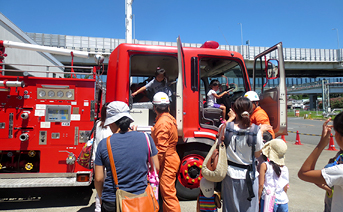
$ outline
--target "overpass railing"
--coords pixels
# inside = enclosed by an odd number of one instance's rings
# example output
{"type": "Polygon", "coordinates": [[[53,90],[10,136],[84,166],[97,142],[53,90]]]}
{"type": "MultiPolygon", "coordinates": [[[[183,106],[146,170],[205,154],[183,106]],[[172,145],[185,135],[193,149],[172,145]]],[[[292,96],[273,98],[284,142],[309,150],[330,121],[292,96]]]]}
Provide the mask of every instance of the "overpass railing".
{"type": "MultiPolygon", "coordinates": [[[[125,43],[125,39],[104,38],[96,37],[75,36],[50,34],[36,33],[25,33],[30,37],[39,45],[61,47],[59,48],[73,49],[83,51],[94,52],[111,53],[120,43],[125,43]]],[[[284,48],[284,59],[289,61],[312,62],[339,62],[343,61],[343,49],[320,49],[298,48],[284,48]]],[[[232,45],[220,45],[218,49],[221,49],[239,52],[243,55],[244,59],[251,60],[260,53],[269,48],[270,47],[256,47],[245,45],[238,46],[232,45]]],[[[133,42],[139,44],[160,45],[177,46],[176,42],[150,41],[135,40],[133,42]]],[[[203,44],[189,43],[182,43],[186,47],[199,47],[203,44]]],[[[277,58],[277,55],[269,55],[269,58],[277,58]]]]}

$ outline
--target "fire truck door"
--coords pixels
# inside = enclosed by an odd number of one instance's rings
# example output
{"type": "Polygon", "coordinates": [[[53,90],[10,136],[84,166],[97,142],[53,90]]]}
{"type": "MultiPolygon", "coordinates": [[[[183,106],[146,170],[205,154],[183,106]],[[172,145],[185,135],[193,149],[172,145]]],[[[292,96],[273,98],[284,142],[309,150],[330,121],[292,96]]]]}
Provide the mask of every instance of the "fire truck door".
{"type": "Polygon", "coordinates": [[[184,63],[184,54],[181,41],[180,36],[177,38],[178,56],[178,75],[176,89],[176,117],[178,132],[178,136],[182,136],[183,137],[183,94],[184,87],[187,85],[183,85],[186,83],[186,79],[182,77],[185,76],[184,70],[185,72],[184,63]]]}
{"type": "Polygon", "coordinates": [[[258,55],[254,58],[253,75],[253,88],[260,96],[260,106],[266,111],[268,115],[276,137],[280,135],[287,135],[287,101],[285,75],[284,61],[282,44],[281,42],[266,50],[258,55]]]}

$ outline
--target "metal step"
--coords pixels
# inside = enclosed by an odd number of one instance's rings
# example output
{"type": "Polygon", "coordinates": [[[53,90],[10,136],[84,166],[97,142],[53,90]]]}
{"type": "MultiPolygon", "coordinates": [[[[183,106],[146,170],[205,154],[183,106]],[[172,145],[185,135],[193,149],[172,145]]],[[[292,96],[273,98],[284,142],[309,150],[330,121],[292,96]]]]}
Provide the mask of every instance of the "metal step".
{"type": "Polygon", "coordinates": [[[73,186],[71,187],[78,186],[89,186],[91,182],[78,182],[76,181],[76,177],[68,177],[64,178],[58,177],[60,178],[27,178],[17,179],[19,178],[13,179],[0,179],[0,188],[19,188],[40,187],[66,187],[73,186]]]}

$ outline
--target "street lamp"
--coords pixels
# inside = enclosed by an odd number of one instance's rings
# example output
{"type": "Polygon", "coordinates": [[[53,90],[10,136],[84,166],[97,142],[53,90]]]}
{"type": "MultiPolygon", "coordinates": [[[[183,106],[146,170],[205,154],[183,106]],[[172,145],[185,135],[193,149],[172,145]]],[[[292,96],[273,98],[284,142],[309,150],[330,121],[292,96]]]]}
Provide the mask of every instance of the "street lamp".
{"type": "Polygon", "coordinates": [[[242,27],[242,23],[237,23],[240,25],[241,29],[241,44],[243,47],[243,36],[242,27]]]}
{"type": "Polygon", "coordinates": [[[339,42],[339,33],[337,28],[333,28],[332,30],[336,30],[337,35],[338,49],[340,49],[339,42]]]}

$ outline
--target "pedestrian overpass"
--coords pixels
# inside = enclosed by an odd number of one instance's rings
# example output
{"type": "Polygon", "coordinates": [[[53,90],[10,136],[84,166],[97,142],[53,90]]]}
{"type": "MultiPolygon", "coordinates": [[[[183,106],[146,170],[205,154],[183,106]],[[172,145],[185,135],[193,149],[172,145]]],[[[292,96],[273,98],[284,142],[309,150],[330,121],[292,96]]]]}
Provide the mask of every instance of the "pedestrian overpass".
{"type": "MultiPolygon", "coordinates": [[[[317,94],[323,95],[324,99],[329,97],[329,93],[343,93],[343,73],[343,49],[319,49],[297,48],[283,48],[285,62],[287,94],[309,94],[311,104],[311,108],[315,108],[315,103],[317,99],[317,94]],[[335,82],[329,82],[324,78],[331,78],[336,77],[335,82]],[[323,88],[323,79],[325,85],[323,88]]],[[[108,61],[108,57],[113,50],[121,43],[125,43],[125,39],[105,38],[49,34],[35,33],[26,33],[30,38],[40,45],[82,51],[93,52],[97,52],[105,56],[105,69],[104,74],[106,75],[108,61]]],[[[241,53],[245,61],[250,77],[252,74],[254,57],[270,47],[256,47],[245,45],[238,46],[232,45],[219,45],[219,49],[234,51],[241,53]]],[[[177,46],[176,42],[148,41],[134,40],[134,43],[141,44],[170,46],[177,46]]],[[[73,58],[73,64],[82,66],[89,65],[91,66],[95,64],[93,58],[73,58]]],[[[59,61],[65,65],[71,65],[72,57],[70,56],[52,55],[59,61]]],[[[183,43],[183,47],[199,47],[203,44],[189,43],[183,43]]],[[[269,55],[270,59],[277,59],[277,55],[269,55]]],[[[263,82],[257,82],[256,87],[261,87],[263,82]]],[[[244,83],[239,81],[234,83],[239,85],[244,83]]],[[[107,81],[103,77],[102,81],[107,81]]]]}
{"type": "Polygon", "coordinates": [[[310,98],[310,109],[316,108],[317,98],[317,94],[318,94],[322,95],[323,111],[328,112],[330,107],[330,93],[336,93],[334,94],[343,93],[343,82],[331,82],[328,80],[323,80],[319,81],[308,83],[296,85],[287,88],[287,94],[294,94],[292,95],[301,94],[308,94],[310,98]]]}
{"type": "MultiPolygon", "coordinates": [[[[298,48],[284,48],[284,53],[286,76],[288,78],[294,77],[295,78],[304,77],[308,78],[325,77],[340,77],[343,70],[343,49],[320,49],[298,48]]],[[[107,56],[120,44],[125,42],[125,39],[91,37],[63,35],[36,33],[25,33],[39,45],[50,46],[68,49],[72,49],[81,51],[98,52],[106,56],[107,56]]],[[[270,47],[257,47],[245,45],[238,46],[232,45],[220,45],[219,49],[234,51],[241,53],[245,60],[249,75],[252,73],[254,56],[257,55],[270,47]]],[[[176,42],[154,41],[150,41],[134,40],[134,43],[140,44],[176,46],[176,42]]],[[[80,58],[74,58],[74,65],[94,65],[94,61],[93,58],[86,59],[80,58]]],[[[66,65],[71,65],[71,56],[66,56],[54,55],[59,61],[66,65]]],[[[199,47],[203,44],[191,43],[183,43],[183,47],[199,47]]],[[[271,55],[270,58],[277,58],[277,55],[271,55]]],[[[105,66],[108,62],[108,57],[105,61],[105,66]]]]}

